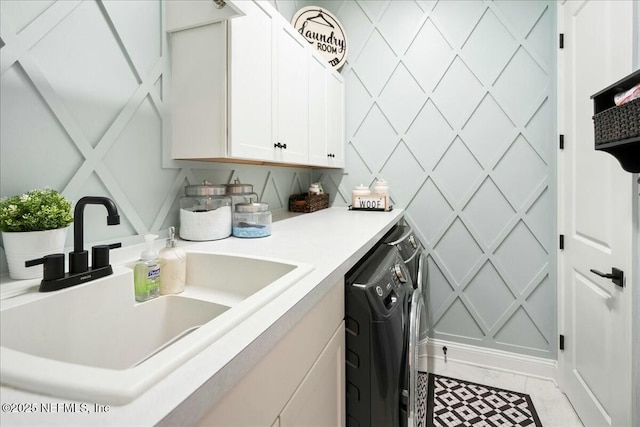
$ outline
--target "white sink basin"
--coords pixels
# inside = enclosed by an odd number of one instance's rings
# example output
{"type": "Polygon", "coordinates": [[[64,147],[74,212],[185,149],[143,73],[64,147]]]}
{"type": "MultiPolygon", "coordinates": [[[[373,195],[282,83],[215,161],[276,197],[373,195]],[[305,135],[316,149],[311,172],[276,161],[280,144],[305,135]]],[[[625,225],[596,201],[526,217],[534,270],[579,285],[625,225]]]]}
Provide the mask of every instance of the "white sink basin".
{"type": "Polygon", "coordinates": [[[114,405],[128,403],[254,313],[298,281],[312,270],[312,266],[262,258],[252,258],[221,254],[189,252],[187,260],[187,288],[181,295],[164,296],[142,303],[134,302],[133,275],[129,269],[121,269],[113,275],[93,282],[44,295],[23,304],[18,298],[2,301],[0,316],[0,376],[3,384],[31,391],[61,397],[114,405]]]}
{"type": "MultiPolygon", "coordinates": [[[[179,296],[168,296],[152,300],[142,304],[129,304],[124,300],[122,305],[103,304],[97,299],[94,304],[82,301],[94,290],[90,287],[85,287],[76,293],[68,292],[3,311],[0,317],[2,346],[38,357],[74,364],[119,370],[133,367],[159,348],[184,332],[206,323],[226,311],[230,307],[179,296]]],[[[105,283],[102,289],[115,285],[105,283]]]]}

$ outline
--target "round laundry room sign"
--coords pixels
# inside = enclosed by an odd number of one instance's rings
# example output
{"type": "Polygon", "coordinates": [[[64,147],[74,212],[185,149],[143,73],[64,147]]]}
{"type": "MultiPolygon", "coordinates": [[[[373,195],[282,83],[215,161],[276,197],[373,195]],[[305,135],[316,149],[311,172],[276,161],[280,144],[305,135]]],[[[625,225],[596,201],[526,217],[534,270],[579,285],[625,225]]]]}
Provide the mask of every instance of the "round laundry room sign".
{"type": "Polygon", "coordinates": [[[315,6],[308,6],[299,10],[293,17],[291,22],[295,29],[311,44],[326,57],[328,61],[336,70],[340,68],[346,60],[347,54],[347,42],[344,28],[334,15],[322,8],[315,6]]]}

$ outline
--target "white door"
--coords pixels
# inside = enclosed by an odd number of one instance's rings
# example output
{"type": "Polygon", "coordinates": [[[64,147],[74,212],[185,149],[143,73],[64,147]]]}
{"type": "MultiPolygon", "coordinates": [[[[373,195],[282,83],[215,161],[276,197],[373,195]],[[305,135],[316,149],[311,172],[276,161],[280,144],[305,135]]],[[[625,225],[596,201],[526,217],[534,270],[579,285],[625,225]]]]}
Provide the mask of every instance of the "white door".
{"type": "Polygon", "coordinates": [[[565,249],[559,254],[559,330],[565,337],[565,350],[559,353],[560,384],[585,426],[630,426],[632,406],[632,316],[632,226],[633,175],[623,170],[615,158],[605,153],[595,151],[592,120],[593,106],[590,96],[632,72],[633,26],[633,1],[617,0],[613,1],[567,1],[558,8],[558,26],[564,37],[564,49],[559,50],[559,132],[565,135],[565,149],[559,152],[559,232],[565,234],[565,249]],[[625,285],[621,287],[592,273],[591,268],[610,274],[612,267],[620,268],[626,274],[625,285]]]}

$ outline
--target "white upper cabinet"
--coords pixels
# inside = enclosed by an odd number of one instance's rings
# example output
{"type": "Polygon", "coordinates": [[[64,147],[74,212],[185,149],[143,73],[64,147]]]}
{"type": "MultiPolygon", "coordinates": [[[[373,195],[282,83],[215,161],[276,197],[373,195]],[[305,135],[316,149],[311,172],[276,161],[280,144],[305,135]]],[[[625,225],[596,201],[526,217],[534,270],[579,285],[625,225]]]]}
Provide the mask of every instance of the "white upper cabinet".
{"type": "Polygon", "coordinates": [[[247,16],[229,21],[229,52],[228,77],[229,97],[228,101],[229,117],[229,156],[232,157],[270,161],[274,159],[274,137],[273,130],[274,112],[273,103],[274,91],[274,33],[274,11],[252,2],[247,2],[246,8],[247,16]]]}
{"type": "Polygon", "coordinates": [[[221,83],[225,81],[227,65],[226,60],[226,26],[220,23],[202,26],[188,30],[173,33],[171,39],[172,49],[171,112],[172,134],[172,157],[178,159],[196,158],[200,159],[226,157],[226,130],[227,126],[226,85],[221,83]]]}
{"type": "Polygon", "coordinates": [[[276,99],[277,111],[277,126],[276,159],[288,163],[297,163],[304,164],[308,163],[309,157],[308,117],[309,105],[308,89],[309,85],[309,78],[306,41],[299,36],[287,22],[282,22],[277,28],[277,95],[276,99]]]}
{"type": "Polygon", "coordinates": [[[311,165],[339,168],[344,167],[344,80],[340,74],[331,70],[331,68],[321,56],[312,54],[309,60],[309,160],[311,165]]]}
{"type": "Polygon", "coordinates": [[[206,1],[200,0],[165,0],[166,4],[166,32],[172,32],[177,31],[226,20],[244,14],[240,2],[227,1],[218,3],[223,7],[219,7],[215,0],[206,1]]]}
{"type": "Polygon", "coordinates": [[[327,144],[328,162],[327,166],[338,167],[344,167],[344,137],[345,133],[344,82],[343,78],[336,72],[327,74],[327,95],[328,99],[327,104],[327,144]]]}
{"type": "Polygon", "coordinates": [[[182,159],[289,164],[307,166],[344,167],[344,80],[308,43],[267,1],[243,1],[242,8],[243,15],[227,21],[198,26],[171,33],[172,81],[172,116],[173,158],[182,159]]]}
{"type": "Polygon", "coordinates": [[[328,101],[327,86],[326,60],[316,55],[309,55],[309,125],[308,129],[309,135],[309,160],[312,165],[324,165],[328,164],[328,151],[327,147],[328,135],[327,108],[328,101]]]}

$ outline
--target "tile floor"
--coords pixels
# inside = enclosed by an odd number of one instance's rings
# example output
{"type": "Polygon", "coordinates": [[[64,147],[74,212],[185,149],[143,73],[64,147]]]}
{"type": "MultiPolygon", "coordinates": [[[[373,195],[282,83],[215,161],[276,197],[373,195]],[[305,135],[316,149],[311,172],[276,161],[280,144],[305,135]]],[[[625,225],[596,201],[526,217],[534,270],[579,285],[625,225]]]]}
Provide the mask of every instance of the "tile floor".
{"type": "Polygon", "coordinates": [[[441,375],[491,386],[529,394],[535,407],[543,427],[582,427],[583,425],[566,397],[552,381],[546,380],[505,372],[482,368],[456,362],[449,361],[445,363],[440,361],[434,369],[434,373],[441,375]]]}

